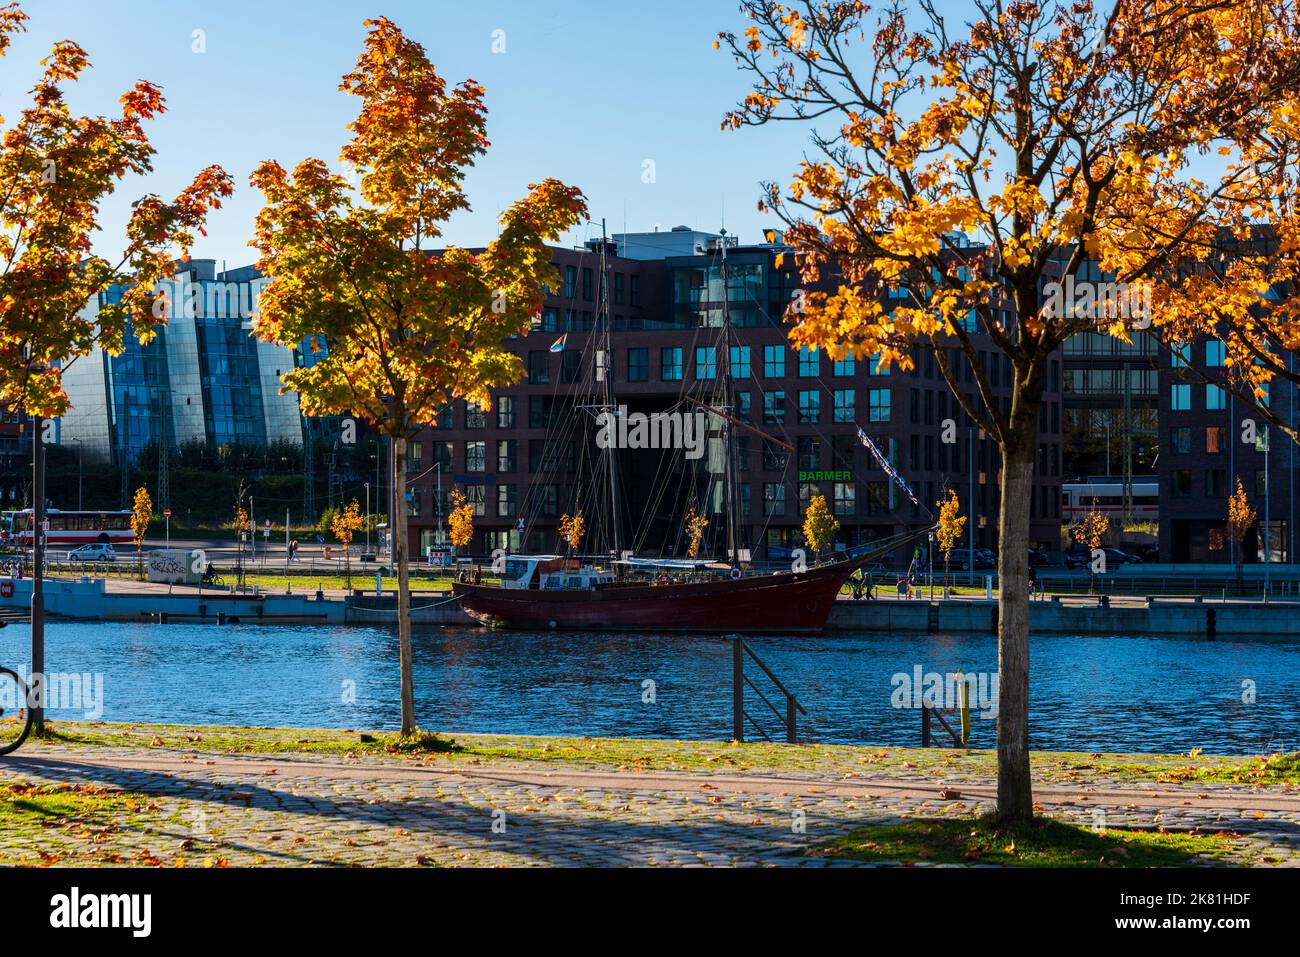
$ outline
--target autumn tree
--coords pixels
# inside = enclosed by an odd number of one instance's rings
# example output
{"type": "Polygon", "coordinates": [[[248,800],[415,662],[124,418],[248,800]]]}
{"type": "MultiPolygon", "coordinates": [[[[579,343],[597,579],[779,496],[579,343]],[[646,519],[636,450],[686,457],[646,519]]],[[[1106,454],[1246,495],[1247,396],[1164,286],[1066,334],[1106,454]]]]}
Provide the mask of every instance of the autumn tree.
{"type": "MultiPolygon", "coordinates": [[[[317,361],[283,375],[284,386],[299,393],[306,414],[348,413],[369,421],[393,441],[393,486],[396,502],[405,501],[406,442],[422,428],[436,426],[439,412],[457,398],[490,405],[490,389],[518,381],[522,362],[505,347],[505,339],[527,332],[547,293],[559,287],[548,246],[586,213],[580,192],[551,178],[540,182],[501,216],[498,236],[481,253],[459,248],[437,249],[446,219],[469,206],[463,187],[465,172],[486,149],[484,90],[471,80],[449,88],[421,47],[387,19],[368,20],[365,48],[339,88],[360,100],[360,111],[340,156],[359,188],[318,159],[304,159],[291,172],[272,160],[256,168],[251,182],[265,194],[266,205],[258,216],[254,243],[261,255],[259,267],[271,281],[261,294],[255,334],[268,342],[309,342],[317,361]]],[[[414,731],[407,519],[399,509],[392,528],[397,559],[402,734],[414,731]]]]}
{"type": "Polygon", "coordinates": [[[465,547],[472,541],[474,521],[474,506],[459,489],[452,488],[449,498],[450,510],[448,515],[449,535],[454,547],[465,547]]]}
{"type": "Polygon", "coordinates": [[[1234,545],[1235,558],[1240,562],[1242,555],[1241,548],[1247,535],[1256,522],[1258,515],[1248,502],[1241,478],[1237,475],[1234,493],[1230,496],[1227,505],[1227,519],[1225,527],[1225,535],[1234,545]]]}
{"type": "Polygon", "coordinates": [[[137,551],[137,573],[143,578],[142,551],[142,546],[153,518],[153,502],[146,488],[142,486],[135,492],[130,522],[137,551]]]}
{"type": "Polygon", "coordinates": [[[936,536],[938,545],[944,557],[945,573],[945,581],[948,580],[949,564],[952,550],[960,540],[968,519],[960,514],[960,503],[956,492],[950,490],[947,497],[936,502],[938,513],[936,536]]]}
{"type": "Polygon", "coordinates": [[[365,519],[361,514],[358,500],[354,499],[342,510],[336,510],[335,514],[331,517],[330,528],[335,537],[344,547],[345,571],[346,588],[350,590],[352,586],[350,571],[350,549],[354,535],[365,528],[365,519]]]}
{"type": "Polygon", "coordinates": [[[692,504],[688,510],[684,525],[687,537],[687,556],[691,559],[697,559],[703,535],[709,523],[708,519],[692,504]]]}
{"type": "MultiPolygon", "coordinates": [[[[788,185],[767,184],[760,205],[782,220],[806,289],[789,310],[794,344],[823,347],[832,357],[880,355],[880,364],[910,370],[913,348],[928,350],[965,415],[996,442],[1002,464],[998,473],[999,613],[998,816],[1008,823],[1032,818],[1028,714],[1028,541],[1038,429],[1047,364],[1069,337],[1087,331],[1126,339],[1177,300],[1180,315],[1237,308],[1248,284],[1189,282],[1187,266],[1218,255],[1225,205],[1239,196],[1250,151],[1294,130],[1293,103],[1300,85],[1295,7],[1291,0],[1220,0],[1213,2],[1118,0],[1101,9],[1088,0],[974,1],[955,17],[929,0],[874,10],[858,0],[747,0],[740,7],[751,23],[740,35],[725,31],[718,40],[753,79],[753,89],[723,121],[727,128],[795,121],[812,126],[812,150],[788,185]],[[1121,305],[1058,303],[1045,294],[1048,285],[1098,275],[1124,290],[1151,290],[1152,309],[1127,316],[1121,305]],[[1009,362],[1010,388],[993,380],[981,355],[992,350],[1009,362]],[[1222,150],[1227,162],[1201,169],[1200,157],[1222,150]]],[[[1279,219],[1279,208],[1257,193],[1250,211],[1263,220],[1279,219]]]]}
{"type": "MultiPolygon", "coordinates": [[[[97,346],[116,356],[129,331],[146,343],[166,316],[158,283],[174,275],[174,257],[185,254],[210,211],[232,192],[231,180],[219,166],[208,167],[171,203],[149,194],[134,201],[120,254],[110,260],[93,250],[102,204],[125,176],[150,173],[154,151],[145,131],[146,122],[165,112],[164,97],[157,86],[141,80],[120,97],[121,113],[116,116],[76,116],[65,100],[65,89],[91,66],[86,51],[70,40],[62,40],[41,63],[44,73],[30,93],[31,103],[0,139],[0,384],[0,404],[39,417],[60,417],[69,407],[61,376],[70,363],[97,346]],[[114,284],[124,287],[121,298],[88,311],[86,305],[114,284]]],[[[24,28],[26,16],[15,2],[0,9],[0,54],[6,49],[13,33],[24,28]]]]}
{"type": "MultiPolygon", "coordinates": [[[[1093,507],[1077,520],[1071,529],[1071,535],[1076,542],[1092,552],[1101,548],[1110,529],[1110,522],[1107,516],[1093,507]]],[[[1088,562],[1090,578],[1090,592],[1093,582],[1094,566],[1091,556],[1088,562]]]]}
{"type": "Polygon", "coordinates": [[[564,514],[561,518],[559,525],[559,533],[561,540],[565,542],[571,552],[577,552],[586,532],[586,523],[582,512],[578,511],[575,515],[564,514]]]}
{"type": "Polygon", "coordinates": [[[824,495],[818,494],[812,497],[806,510],[803,526],[804,538],[810,548],[818,555],[833,546],[834,538],[840,527],[838,520],[832,515],[824,495]]]}

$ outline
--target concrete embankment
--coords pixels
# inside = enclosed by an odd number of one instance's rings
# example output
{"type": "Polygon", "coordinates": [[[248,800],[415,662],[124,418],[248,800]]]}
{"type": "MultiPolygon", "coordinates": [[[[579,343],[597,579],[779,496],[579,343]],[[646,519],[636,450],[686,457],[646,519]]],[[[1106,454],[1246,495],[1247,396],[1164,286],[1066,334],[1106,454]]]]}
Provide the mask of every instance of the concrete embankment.
{"type": "MultiPolygon", "coordinates": [[[[66,618],[117,621],[343,624],[393,625],[397,599],[391,595],[344,598],[278,594],[234,595],[224,591],[108,588],[102,579],[46,581],[46,612],[66,618]]],[[[1112,599],[1104,606],[1098,598],[1032,601],[1030,611],[1031,630],[1036,634],[1117,635],[1198,635],[1209,639],[1235,636],[1300,637],[1300,601],[1165,600],[1144,598],[1112,599]]],[[[826,626],[829,631],[886,634],[997,634],[997,602],[961,599],[931,602],[887,599],[874,601],[837,601],[826,626]]],[[[455,601],[443,594],[415,594],[412,599],[412,620],[417,625],[473,625],[455,601]]],[[[2,579],[0,590],[0,607],[30,608],[31,581],[2,579]]]]}

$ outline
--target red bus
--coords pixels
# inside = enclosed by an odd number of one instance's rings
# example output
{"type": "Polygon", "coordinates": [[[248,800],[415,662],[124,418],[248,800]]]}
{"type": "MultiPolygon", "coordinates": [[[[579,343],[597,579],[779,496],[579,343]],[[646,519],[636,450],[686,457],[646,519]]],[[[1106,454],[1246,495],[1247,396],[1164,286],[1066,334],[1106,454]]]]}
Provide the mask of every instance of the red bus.
{"type": "MultiPolygon", "coordinates": [[[[47,547],[92,543],[129,544],[134,543],[134,536],[130,527],[132,513],[128,511],[65,511],[50,508],[47,512],[49,530],[46,536],[47,547]]],[[[31,509],[0,513],[0,542],[30,548],[33,543],[32,531],[33,513],[31,509]]]]}

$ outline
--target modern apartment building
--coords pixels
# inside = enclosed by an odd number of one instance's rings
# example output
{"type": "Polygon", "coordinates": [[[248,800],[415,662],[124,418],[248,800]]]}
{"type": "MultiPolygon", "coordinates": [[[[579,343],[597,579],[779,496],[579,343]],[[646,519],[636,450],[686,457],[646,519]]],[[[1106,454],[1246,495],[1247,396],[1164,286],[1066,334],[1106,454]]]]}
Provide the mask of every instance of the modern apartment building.
{"type": "MultiPolygon", "coordinates": [[[[681,228],[664,233],[615,235],[607,250],[613,362],[604,359],[606,335],[600,324],[600,248],[553,250],[563,281],[532,333],[513,344],[526,369],[525,380],[496,394],[491,412],[459,404],[409,446],[411,548],[422,553],[438,540],[453,485],[467,495],[476,512],[472,551],[557,549],[560,516],[582,510],[589,523],[588,550],[604,550],[612,541],[607,477],[598,479],[594,408],[598,403],[583,375],[593,362],[610,371],[617,403],[647,414],[698,409],[690,397],[715,389],[721,369],[722,306],[725,296],[734,333],[730,361],[735,387],[735,416],[750,427],[737,429],[742,545],[755,559],[782,558],[802,542],[804,510],[814,494],[824,495],[841,525],[840,544],[851,547],[931,524],[936,501],[947,487],[956,491],[966,512],[973,498],[975,547],[996,547],[999,456],[994,441],[969,423],[943,380],[930,349],[914,349],[914,371],[880,370],[871,359],[832,361],[827,355],[791,348],[783,315],[800,284],[790,265],[778,266],[779,244],[728,247],[728,282],[722,281],[719,237],[681,228]],[[916,493],[916,505],[885,473],[857,437],[861,427],[916,493]],[[693,249],[661,238],[690,236],[693,249]],[[659,242],[673,253],[646,259],[659,242]]],[[[696,502],[710,522],[701,554],[724,555],[719,486],[722,459],[713,445],[696,464],[657,449],[621,449],[618,457],[619,545],[651,553],[681,554],[683,515],[696,502]]],[[[1048,550],[1060,550],[1062,365],[1056,356],[1050,361],[1040,438],[1031,541],[1048,550]]],[[[982,365],[1000,402],[1009,403],[1012,369],[984,335],[974,332],[982,365]]],[[[954,348],[949,357],[975,397],[972,371],[954,348]]]]}

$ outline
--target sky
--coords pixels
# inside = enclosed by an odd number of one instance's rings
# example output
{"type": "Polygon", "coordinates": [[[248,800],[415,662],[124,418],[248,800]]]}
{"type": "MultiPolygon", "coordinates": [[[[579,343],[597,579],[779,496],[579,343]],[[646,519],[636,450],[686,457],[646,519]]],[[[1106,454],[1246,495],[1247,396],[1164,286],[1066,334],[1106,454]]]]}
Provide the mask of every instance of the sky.
{"type": "Polygon", "coordinates": [[[481,245],[495,237],[497,216],[534,182],[551,175],[586,192],[594,223],[566,236],[571,244],[599,234],[603,216],[611,233],[687,225],[712,231],[723,225],[744,241],[758,241],[761,229],[778,224],[755,210],[761,181],[788,182],[804,153],[808,130],[795,125],[721,132],[720,118],[747,90],[746,79],[726,52],[711,48],[718,30],[743,30],[736,0],[387,0],[375,3],[289,0],[26,0],[29,22],[0,63],[0,113],[12,124],[39,72],[38,62],[59,39],[73,39],[88,51],[92,66],[69,91],[69,103],[80,113],[117,113],[117,98],[139,78],[161,85],[169,110],[147,128],[157,152],[149,177],[127,179],[104,205],[97,251],[108,256],[118,248],[131,201],[146,192],[172,198],[203,166],[218,163],[234,177],[238,191],[211,219],[190,255],[238,266],[257,259],[248,242],[262,195],[247,184],[250,171],[265,158],[290,167],[311,154],[334,165],[359,101],[336,90],[361,48],[366,17],[387,16],[425,47],[441,75],[453,83],[471,77],[485,87],[491,148],[466,178],[472,211],[455,216],[444,234],[453,245],[481,245]]]}

